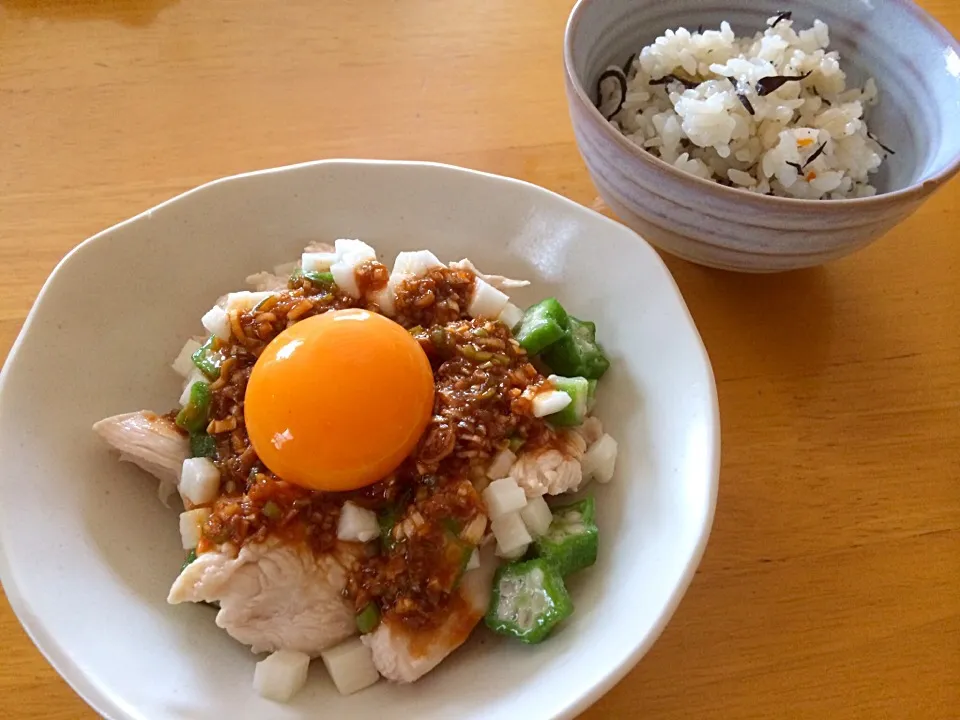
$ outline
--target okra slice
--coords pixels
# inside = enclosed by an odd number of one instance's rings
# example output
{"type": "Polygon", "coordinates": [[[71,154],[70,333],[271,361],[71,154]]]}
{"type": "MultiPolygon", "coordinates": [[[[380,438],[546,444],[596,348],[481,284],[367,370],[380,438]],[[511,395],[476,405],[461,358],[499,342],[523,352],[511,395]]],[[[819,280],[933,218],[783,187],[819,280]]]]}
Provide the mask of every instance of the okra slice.
{"type": "Polygon", "coordinates": [[[380,623],[381,617],[379,608],[376,603],[370,601],[355,617],[357,628],[360,634],[368,634],[374,631],[380,623]]]}
{"type": "Polygon", "coordinates": [[[512,563],[499,567],[494,580],[493,595],[485,621],[489,628],[499,634],[514,637],[525,643],[534,644],[543,641],[558,623],[570,616],[575,609],[557,568],[545,559],[535,559],[524,562],[512,563]]]}
{"type": "Polygon", "coordinates": [[[570,378],[552,375],[549,378],[556,388],[568,394],[571,398],[571,402],[562,410],[546,417],[553,425],[567,427],[582,425],[589,407],[590,385],[588,379],[581,377],[570,378]]]}
{"type": "Polygon", "coordinates": [[[208,383],[197,381],[191,387],[188,402],[180,411],[175,418],[175,424],[191,433],[199,432],[207,427],[211,403],[211,393],[208,383]]]}
{"type": "Polygon", "coordinates": [[[609,367],[609,361],[595,338],[595,323],[585,322],[571,316],[567,318],[565,334],[548,348],[541,357],[555,373],[568,377],[581,376],[591,379],[599,379],[609,367]]]}
{"type": "Polygon", "coordinates": [[[223,358],[219,348],[220,342],[216,336],[212,335],[192,356],[192,362],[211,380],[216,380],[220,374],[220,368],[223,358]]]}
{"type": "Polygon", "coordinates": [[[546,560],[554,565],[563,576],[592,565],[596,562],[598,550],[598,528],[595,522],[595,502],[592,496],[576,503],[553,509],[553,520],[547,532],[535,541],[535,549],[538,557],[546,560]]]}
{"type": "Polygon", "coordinates": [[[567,313],[558,301],[554,298],[548,298],[526,310],[515,335],[517,342],[531,355],[536,355],[552,344],[564,337],[566,331],[567,313]]]}
{"type": "Polygon", "coordinates": [[[200,432],[194,432],[190,434],[190,445],[191,457],[201,457],[216,458],[216,445],[214,437],[202,431],[200,432]]]}

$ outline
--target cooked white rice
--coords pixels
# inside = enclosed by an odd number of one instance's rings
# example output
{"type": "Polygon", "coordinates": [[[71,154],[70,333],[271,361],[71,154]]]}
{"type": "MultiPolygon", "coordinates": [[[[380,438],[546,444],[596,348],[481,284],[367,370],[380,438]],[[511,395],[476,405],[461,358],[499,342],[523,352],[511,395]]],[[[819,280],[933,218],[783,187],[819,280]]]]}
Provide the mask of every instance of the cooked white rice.
{"type": "Polygon", "coordinates": [[[861,88],[848,88],[837,51],[829,51],[828,25],[816,19],[812,28],[796,32],[790,18],[769,18],[765,31],[749,38],[737,38],[728,23],[722,22],[720,29],[691,32],[686,29],[669,30],[631,60],[625,72],[611,68],[599,85],[600,107],[612,124],[633,142],[672,165],[694,175],[761,194],[808,199],[834,199],[872,196],[877,192],[867,177],[879,168],[886,150],[869,135],[864,115],[865,106],[876,104],[879,95],[873,78],[861,88]],[[762,96],[757,81],[774,76],[800,76],[810,73],[805,79],[787,81],[771,93],[762,96]],[[621,81],[626,79],[626,94],[622,96],[621,81]]]}

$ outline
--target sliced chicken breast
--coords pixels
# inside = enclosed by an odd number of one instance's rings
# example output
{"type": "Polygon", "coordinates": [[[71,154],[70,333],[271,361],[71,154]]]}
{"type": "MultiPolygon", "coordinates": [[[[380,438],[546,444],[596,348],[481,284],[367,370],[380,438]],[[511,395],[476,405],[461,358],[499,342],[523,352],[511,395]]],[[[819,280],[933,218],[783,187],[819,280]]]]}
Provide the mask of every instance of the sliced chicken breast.
{"type": "Polygon", "coordinates": [[[578,432],[571,430],[564,430],[558,436],[555,446],[546,447],[527,452],[522,452],[510,470],[509,476],[513,478],[524,491],[529,499],[546,495],[555,495],[577,491],[583,480],[581,461],[587,446],[584,436],[578,432]]]}
{"type": "Polygon", "coordinates": [[[162,481],[158,494],[165,503],[176,487],[184,460],[190,456],[189,441],[177,428],[171,420],[149,411],[141,411],[108,417],[94,424],[93,429],[107,444],[120,452],[120,460],[130,462],[145,470],[162,481]]]}
{"type": "Polygon", "coordinates": [[[498,275],[485,274],[479,271],[475,265],[469,259],[465,259],[450,263],[449,267],[453,269],[470,271],[493,287],[500,290],[523,288],[529,286],[530,282],[526,280],[517,280],[498,275]]]}
{"type": "Polygon", "coordinates": [[[464,643],[486,612],[490,601],[493,577],[498,565],[492,546],[482,550],[480,567],[465,573],[461,581],[459,595],[452,603],[449,615],[439,627],[424,631],[415,631],[384,621],[373,633],[363,636],[362,641],[371,649],[375,666],[383,677],[397,682],[412,683],[433,669],[451,653],[464,643]]]}
{"type": "Polygon", "coordinates": [[[223,552],[205,552],[182,571],[170,590],[167,602],[174,604],[185,602],[218,602],[220,607],[215,623],[238,641],[251,646],[252,652],[298,651],[314,656],[357,632],[354,612],[342,596],[346,578],[344,563],[350,561],[350,553],[316,555],[306,547],[273,541],[261,544],[247,544],[236,556],[223,552]]]}

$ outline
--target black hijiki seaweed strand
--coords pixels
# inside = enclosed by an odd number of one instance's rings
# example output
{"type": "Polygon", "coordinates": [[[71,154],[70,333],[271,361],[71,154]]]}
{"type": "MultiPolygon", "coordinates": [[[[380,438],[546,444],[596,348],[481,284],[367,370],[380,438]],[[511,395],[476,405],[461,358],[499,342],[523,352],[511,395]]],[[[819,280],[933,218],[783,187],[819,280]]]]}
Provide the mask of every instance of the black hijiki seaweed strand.
{"type": "Polygon", "coordinates": [[[623,71],[625,75],[629,76],[629,74],[637,57],[637,53],[632,53],[626,62],[623,67],[623,71]]]}
{"type": "Polygon", "coordinates": [[[868,131],[867,136],[881,147],[884,151],[892,155],[896,155],[896,152],[887,146],[882,143],[873,133],[868,131]]]}
{"type": "Polygon", "coordinates": [[[596,106],[604,116],[606,120],[610,120],[621,110],[626,99],[627,89],[627,80],[624,72],[620,67],[613,66],[604,71],[600,76],[597,82],[597,97],[596,106]],[[616,107],[612,112],[606,113],[603,112],[603,99],[602,85],[604,81],[611,78],[616,78],[618,82],[620,90],[620,97],[616,107]]]}
{"type": "Polygon", "coordinates": [[[668,74],[657,80],[650,80],[648,84],[652,86],[661,85],[666,85],[672,82],[676,82],[681,84],[687,89],[695,89],[700,83],[696,81],[687,80],[672,74],[668,74]]]}
{"type": "Polygon", "coordinates": [[[803,165],[803,170],[808,166],[820,156],[824,151],[828,142],[823,142],[806,161],[803,165]]]}
{"type": "Polygon", "coordinates": [[[773,28],[778,24],[783,21],[787,21],[792,19],[792,11],[785,11],[777,14],[773,21],[768,27],[773,28]]]}
{"type": "Polygon", "coordinates": [[[750,116],[755,116],[756,112],[746,93],[743,88],[743,84],[728,77],[727,79],[734,85],[734,89],[739,100],[750,116]]]}
{"type": "Polygon", "coordinates": [[[763,97],[770,94],[778,89],[788,82],[793,81],[801,81],[812,75],[812,70],[806,73],[795,76],[779,75],[762,78],[756,83],[756,89],[758,96],[763,97]]]}

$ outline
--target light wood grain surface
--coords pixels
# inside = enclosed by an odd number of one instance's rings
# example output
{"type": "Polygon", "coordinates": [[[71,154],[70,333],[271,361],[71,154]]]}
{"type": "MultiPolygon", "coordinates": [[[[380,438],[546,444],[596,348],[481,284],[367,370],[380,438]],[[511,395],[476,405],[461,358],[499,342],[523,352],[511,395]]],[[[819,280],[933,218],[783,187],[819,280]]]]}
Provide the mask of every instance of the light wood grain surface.
{"type": "MultiPolygon", "coordinates": [[[[695,581],[672,622],[652,651],[586,718],[960,718],[960,217],[957,212],[960,184],[954,182],[905,223],[871,248],[827,267],[775,277],[741,277],[666,259],[694,314],[715,366],[723,421],[723,473],[713,536],[695,581]]],[[[560,39],[571,0],[323,0],[0,0],[0,344],[5,355],[46,276],[60,258],[84,237],[200,183],[230,173],[325,157],[430,159],[515,176],[550,188],[588,206],[598,201],[572,141],[561,84],[560,39]]],[[[5,603],[0,608],[0,718],[93,718],[93,714],[42,659],[5,603]]],[[[923,4],[955,34],[960,33],[960,2],[925,0],[923,4]]]]}

